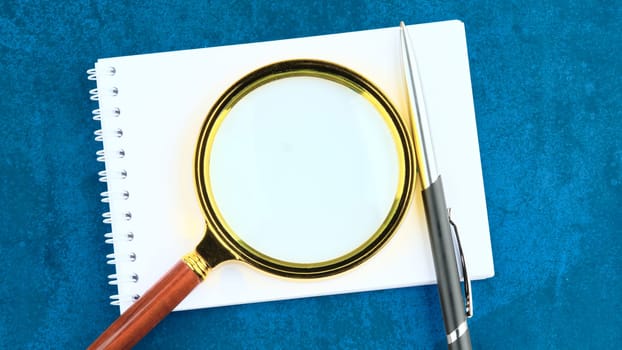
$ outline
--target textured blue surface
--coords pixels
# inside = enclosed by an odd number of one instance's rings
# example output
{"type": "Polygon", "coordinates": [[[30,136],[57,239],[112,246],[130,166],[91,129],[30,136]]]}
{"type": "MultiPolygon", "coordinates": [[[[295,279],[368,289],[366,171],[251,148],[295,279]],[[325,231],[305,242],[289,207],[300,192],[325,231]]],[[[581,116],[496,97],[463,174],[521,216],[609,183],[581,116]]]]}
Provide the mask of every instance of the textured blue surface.
{"type": "MultiPolygon", "coordinates": [[[[473,343],[478,348],[615,348],[621,345],[622,162],[621,7],[602,1],[525,1],[518,5],[503,1],[391,2],[256,1],[156,1],[127,5],[124,1],[56,2],[25,1],[0,3],[0,257],[0,348],[85,348],[117,315],[117,310],[107,305],[112,290],[105,277],[113,271],[104,261],[109,249],[103,242],[100,214],[106,207],[98,202],[98,193],[104,189],[95,176],[100,167],[93,158],[98,146],[93,140],[90,110],[95,107],[86,93],[94,86],[83,73],[99,57],[195,48],[393,26],[401,20],[416,23],[458,18],[465,21],[496,272],[494,279],[474,282],[476,314],[471,323],[473,343]]],[[[173,313],[137,346],[142,349],[249,348],[443,348],[442,326],[435,287],[421,287],[173,313]]]]}

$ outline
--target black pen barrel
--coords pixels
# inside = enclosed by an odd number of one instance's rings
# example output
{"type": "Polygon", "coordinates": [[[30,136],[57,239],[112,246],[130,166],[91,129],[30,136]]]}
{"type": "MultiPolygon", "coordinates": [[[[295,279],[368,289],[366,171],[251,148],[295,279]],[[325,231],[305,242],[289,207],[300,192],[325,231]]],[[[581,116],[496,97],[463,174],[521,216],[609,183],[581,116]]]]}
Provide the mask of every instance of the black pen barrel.
{"type": "Polygon", "coordinates": [[[457,263],[444,193],[442,180],[440,176],[428,187],[424,189],[422,193],[432,252],[440,300],[449,349],[471,349],[471,342],[467,324],[464,300],[462,295],[457,263]]]}

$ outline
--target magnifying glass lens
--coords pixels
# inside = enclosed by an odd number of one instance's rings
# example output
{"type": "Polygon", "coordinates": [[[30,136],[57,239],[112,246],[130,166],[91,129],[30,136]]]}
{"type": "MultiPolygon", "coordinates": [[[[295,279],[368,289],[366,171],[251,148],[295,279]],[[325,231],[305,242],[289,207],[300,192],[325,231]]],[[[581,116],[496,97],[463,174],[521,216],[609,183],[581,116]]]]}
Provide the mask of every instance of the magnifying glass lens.
{"type": "Polygon", "coordinates": [[[332,80],[310,76],[293,76],[270,81],[250,91],[228,109],[215,134],[209,160],[208,183],[214,199],[211,203],[225,225],[240,243],[270,258],[293,263],[315,263],[338,258],[355,250],[371,238],[388,216],[399,189],[400,161],[395,140],[377,105],[354,89],[332,80]]]}

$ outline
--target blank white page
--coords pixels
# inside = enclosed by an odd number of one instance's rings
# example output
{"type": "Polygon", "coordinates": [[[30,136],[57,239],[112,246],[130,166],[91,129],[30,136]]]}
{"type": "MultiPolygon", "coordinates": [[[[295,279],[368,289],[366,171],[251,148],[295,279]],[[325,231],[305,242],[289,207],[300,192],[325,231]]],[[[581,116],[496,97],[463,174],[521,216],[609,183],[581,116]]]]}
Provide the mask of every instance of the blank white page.
{"type": "MultiPolygon", "coordinates": [[[[131,194],[127,200],[111,200],[110,207],[113,218],[112,229],[116,237],[114,246],[122,312],[131,304],[131,295],[142,294],[179,259],[194,248],[204,235],[205,224],[195,190],[193,159],[198,134],[206,115],[218,97],[232,84],[247,73],[276,61],[305,58],[329,61],[349,68],[369,79],[385,93],[404,117],[408,115],[400,51],[399,30],[398,26],[391,28],[259,43],[102,59],[96,63],[107,170],[113,175],[122,169],[127,170],[127,177],[110,176],[108,186],[113,197],[126,190],[131,194]],[[110,137],[118,127],[123,130],[122,138],[110,137]],[[129,231],[135,235],[130,242],[122,238],[129,231]],[[109,66],[116,69],[115,75],[105,74],[109,66]],[[122,158],[114,156],[122,148],[126,155],[122,158]],[[133,272],[139,276],[138,282],[130,282],[133,272]],[[132,213],[131,220],[124,220],[124,212],[132,213]],[[113,108],[119,108],[119,117],[113,117],[113,108]],[[115,86],[119,90],[115,97],[112,91],[115,86]],[[135,253],[135,261],[129,258],[130,253],[135,253]]],[[[476,279],[491,277],[494,273],[469,71],[464,25],[459,20],[408,26],[420,70],[439,170],[443,177],[448,205],[459,228],[470,275],[476,279]]],[[[177,310],[418,285],[434,283],[435,277],[419,186],[418,184],[409,210],[399,229],[385,246],[369,260],[354,269],[338,275],[314,280],[295,280],[273,276],[239,262],[228,262],[216,267],[202,284],[178,306],[177,310]]]]}

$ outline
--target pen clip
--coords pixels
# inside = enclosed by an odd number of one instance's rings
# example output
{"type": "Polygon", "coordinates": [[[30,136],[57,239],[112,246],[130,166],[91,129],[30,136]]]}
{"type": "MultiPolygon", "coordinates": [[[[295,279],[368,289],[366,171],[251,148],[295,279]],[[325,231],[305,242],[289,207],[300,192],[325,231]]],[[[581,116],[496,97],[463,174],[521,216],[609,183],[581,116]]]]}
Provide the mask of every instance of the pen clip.
{"type": "Polygon", "coordinates": [[[459,236],[457,225],[455,223],[451,218],[451,207],[448,210],[448,217],[449,221],[455,240],[454,242],[457,243],[458,251],[459,249],[460,261],[463,275],[464,283],[465,302],[466,316],[470,319],[473,315],[473,305],[472,300],[471,281],[468,275],[465,257],[463,251],[460,241],[459,236]]]}

